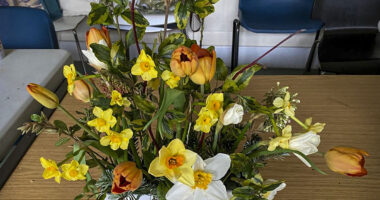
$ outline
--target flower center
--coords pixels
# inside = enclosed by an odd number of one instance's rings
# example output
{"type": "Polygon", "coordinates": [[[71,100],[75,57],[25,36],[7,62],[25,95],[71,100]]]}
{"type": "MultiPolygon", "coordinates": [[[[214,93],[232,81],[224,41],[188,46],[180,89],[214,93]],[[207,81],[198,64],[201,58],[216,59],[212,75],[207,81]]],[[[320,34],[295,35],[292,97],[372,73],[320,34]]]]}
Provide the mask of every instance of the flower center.
{"type": "Polygon", "coordinates": [[[78,171],[74,169],[73,169],[69,171],[69,175],[72,177],[76,177],[78,175],[78,171]]]}
{"type": "Polygon", "coordinates": [[[167,161],[167,167],[170,169],[177,168],[183,165],[184,159],[184,157],[180,155],[176,155],[178,156],[173,156],[168,158],[167,161]]]}
{"type": "Polygon", "coordinates": [[[97,122],[98,126],[105,126],[106,125],[106,121],[104,119],[100,118],[98,118],[97,122]]]}
{"type": "Polygon", "coordinates": [[[51,166],[46,169],[51,172],[55,172],[56,170],[57,169],[53,166],[51,166]]]}
{"type": "Polygon", "coordinates": [[[203,116],[203,123],[204,125],[208,125],[211,121],[210,117],[205,116],[204,118],[203,116]]]}
{"type": "Polygon", "coordinates": [[[141,62],[140,65],[141,70],[145,72],[149,70],[150,68],[149,63],[147,62],[141,62]]]}
{"type": "Polygon", "coordinates": [[[213,108],[216,112],[217,111],[220,109],[220,102],[218,101],[213,101],[212,106],[213,104],[213,108]]]}
{"type": "Polygon", "coordinates": [[[111,140],[112,143],[121,143],[121,138],[120,137],[116,135],[112,135],[110,140],[111,140]]]}
{"type": "Polygon", "coordinates": [[[190,61],[190,60],[186,54],[182,53],[181,52],[180,60],[181,58],[181,62],[183,62],[190,61]]]}
{"type": "Polygon", "coordinates": [[[204,172],[199,170],[194,172],[194,176],[195,186],[194,184],[193,189],[198,188],[206,190],[207,189],[209,184],[211,183],[212,179],[212,174],[204,172]]]}

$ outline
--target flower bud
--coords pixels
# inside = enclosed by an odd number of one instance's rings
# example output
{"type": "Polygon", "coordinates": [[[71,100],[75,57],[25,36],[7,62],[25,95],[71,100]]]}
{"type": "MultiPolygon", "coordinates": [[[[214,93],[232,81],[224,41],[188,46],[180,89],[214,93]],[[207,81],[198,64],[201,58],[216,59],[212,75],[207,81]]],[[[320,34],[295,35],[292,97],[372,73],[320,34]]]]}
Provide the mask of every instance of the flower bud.
{"type": "Polygon", "coordinates": [[[78,80],[74,81],[74,87],[73,96],[77,99],[85,103],[88,103],[92,97],[93,93],[93,89],[86,81],[82,80],[78,80]]]}
{"type": "Polygon", "coordinates": [[[227,108],[223,113],[220,118],[220,120],[224,126],[226,126],[232,124],[238,124],[242,121],[244,113],[244,107],[238,104],[230,104],[227,108]]]}
{"type": "Polygon", "coordinates": [[[212,51],[212,55],[207,49],[201,49],[198,45],[194,44],[191,47],[192,51],[197,55],[199,63],[199,65],[197,70],[194,74],[190,76],[191,80],[195,83],[201,85],[212,80],[215,74],[216,68],[216,55],[215,50],[212,51]]]}
{"type": "Polygon", "coordinates": [[[55,94],[49,90],[37,84],[33,83],[29,83],[26,88],[30,95],[41,104],[46,107],[52,109],[56,108],[59,104],[59,100],[56,94],[55,94]]]}
{"type": "Polygon", "coordinates": [[[133,191],[140,187],[142,183],[142,171],[136,167],[136,163],[132,162],[124,162],[119,164],[115,167],[115,168],[113,172],[113,179],[112,190],[111,190],[113,194],[119,194],[128,191],[133,191]]]}
{"type": "MultiPolygon", "coordinates": [[[[299,135],[292,137],[289,141],[289,149],[297,150],[306,155],[309,155],[318,152],[318,147],[320,143],[320,136],[315,133],[316,132],[310,131],[309,132],[299,135]]],[[[297,154],[293,154],[296,156],[307,166],[310,167],[312,166],[302,157],[297,154]]]]}
{"type": "Polygon", "coordinates": [[[198,59],[196,54],[190,49],[184,46],[182,46],[173,51],[170,64],[171,70],[174,74],[181,77],[185,77],[187,75],[191,75],[195,73],[198,67],[198,59]]]}
{"type": "Polygon", "coordinates": [[[325,154],[325,159],[329,168],[333,171],[338,173],[343,174],[350,176],[362,176],[367,175],[367,170],[364,168],[365,160],[364,156],[368,156],[368,153],[365,151],[360,149],[345,147],[335,147],[331,149],[325,154]]]}
{"type": "Polygon", "coordinates": [[[110,49],[112,45],[110,39],[109,33],[107,28],[103,26],[101,27],[103,28],[99,29],[92,27],[86,34],[86,41],[87,49],[89,50],[92,43],[100,44],[105,42],[106,46],[108,46],[110,49]],[[102,41],[100,40],[104,40],[104,42],[102,41]]]}

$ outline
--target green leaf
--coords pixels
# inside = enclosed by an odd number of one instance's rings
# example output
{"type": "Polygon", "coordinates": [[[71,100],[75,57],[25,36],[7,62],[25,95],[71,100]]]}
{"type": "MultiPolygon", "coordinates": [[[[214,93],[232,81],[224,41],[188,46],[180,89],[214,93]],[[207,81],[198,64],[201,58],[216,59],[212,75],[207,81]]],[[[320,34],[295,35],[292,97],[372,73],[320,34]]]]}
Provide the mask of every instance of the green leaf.
{"type": "Polygon", "coordinates": [[[187,0],[185,1],[178,1],[177,5],[176,5],[174,13],[176,22],[177,22],[177,27],[182,30],[186,28],[190,14],[192,6],[192,1],[187,0]]]}
{"type": "Polygon", "coordinates": [[[216,61],[216,69],[215,76],[217,80],[225,80],[228,74],[228,69],[224,62],[221,58],[217,58],[216,61]]]}
{"type": "Polygon", "coordinates": [[[69,141],[71,139],[69,138],[61,138],[55,143],[55,147],[56,145],[57,147],[62,145],[69,141]]]}
{"type": "Polygon", "coordinates": [[[171,34],[159,45],[158,50],[160,56],[166,56],[171,57],[172,52],[181,45],[184,45],[187,39],[185,34],[179,33],[174,33],[172,34],[171,34]]]}
{"type": "Polygon", "coordinates": [[[279,181],[268,185],[266,185],[263,187],[263,191],[262,192],[264,193],[270,191],[272,191],[279,187],[283,182],[281,181],[279,181]]]}
{"type": "Polygon", "coordinates": [[[113,66],[122,66],[126,65],[127,61],[126,54],[126,50],[124,46],[122,41],[118,41],[114,43],[113,44],[110,53],[111,58],[111,62],[113,66]]]}
{"type": "Polygon", "coordinates": [[[136,131],[140,131],[143,130],[144,127],[146,123],[146,121],[142,119],[135,119],[137,120],[133,120],[131,123],[132,125],[132,129],[136,131]]]}
{"type": "Polygon", "coordinates": [[[59,129],[64,130],[62,131],[67,131],[68,130],[66,125],[63,121],[59,120],[55,120],[54,123],[55,126],[59,129]]]}
{"type": "Polygon", "coordinates": [[[42,119],[40,115],[36,114],[32,114],[31,116],[31,120],[35,122],[41,123],[42,121],[42,119]]]}
{"type": "Polygon", "coordinates": [[[223,91],[226,92],[236,93],[239,92],[249,85],[249,83],[252,77],[255,73],[261,69],[261,66],[256,64],[256,65],[253,66],[247,69],[243,72],[237,76],[235,80],[233,80],[233,78],[238,71],[239,71],[243,68],[247,66],[246,65],[242,65],[238,67],[229,75],[228,75],[226,80],[223,86],[223,91]]]}
{"type": "MultiPolygon", "coordinates": [[[[134,16],[135,20],[135,24],[137,27],[141,27],[144,28],[150,25],[148,21],[141,13],[136,10],[135,9],[135,14],[134,16]]],[[[132,25],[131,15],[132,13],[129,7],[128,9],[121,13],[121,17],[128,23],[132,25]]]]}
{"type": "Polygon", "coordinates": [[[82,199],[85,195],[81,193],[82,194],[77,195],[74,199],[74,200],[78,200],[82,199]]]}
{"type": "Polygon", "coordinates": [[[100,141],[92,140],[88,140],[83,142],[88,146],[91,146],[97,149],[107,155],[112,157],[113,158],[117,160],[118,157],[117,153],[108,146],[103,146],[98,142],[100,141]]]}
{"type": "Polygon", "coordinates": [[[95,55],[98,59],[100,61],[106,64],[110,65],[110,61],[111,59],[110,54],[110,50],[107,46],[99,44],[93,43],[90,46],[92,49],[95,55]]]}
{"type": "Polygon", "coordinates": [[[166,181],[160,181],[160,182],[157,187],[157,196],[159,200],[166,200],[165,195],[166,197],[166,194],[169,190],[171,188],[172,184],[171,184],[166,181]]]}
{"type": "Polygon", "coordinates": [[[240,153],[234,153],[230,155],[231,161],[231,172],[235,174],[235,175],[239,175],[240,173],[247,179],[252,178],[256,173],[254,167],[254,165],[252,161],[249,157],[244,154],[240,153]]]}
{"type": "Polygon", "coordinates": [[[156,110],[156,109],[155,105],[151,102],[143,98],[139,95],[136,95],[133,97],[135,105],[144,112],[148,114],[151,114],[155,112],[156,110]]]}
{"type": "Polygon", "coordinates": [[[244,186],[242,187],[236,188],[232,191],[232,195],[233,193],[234,197],[238,197],[249,200],[250,198],[251,200],[254,195],[255,195],[256,191],[257,190],[253,190],[255,189],[249,186],[244,186]]]}
{"type": "Polygon", "coordinates": [[[90,160],[86,160],[86,164],[90,167],[88,168],[93,168],[97,166],[98,166],[98,162],[97,161],[93,159],[88,159],[90,160]]]}
{"type": "MultiPolygon", "coordinates": [[[[125,44],[126,42],[126,47],[129,47],[135,44],[136,42],[135,43],[134,33],[133,29],[130,29],[126,35],[125,44]]],[[[136,33],[138,40],[138,41],[142,40],[146,30],[146,28],[142,27],[136,27],[136,33]]]]}
{"type": "Polygon", "coordinates": [[[215,11],[215,9],[212,3],[208,0],[197,0],[194,5],[194,9],[196,14],[202,19],[206,17],[215,11]]]}
{"type": "Polygon", "coordinates": [[[87,23],[90,26],[98,24],[103,25],[107,25],[114,24],[113,18],[109,9],[107,6],[101,3],[96,3],[92,2],[91,5],[91,10],[88,16],[87,23]]]}
{"type": "Polygon", "coordinates": [[[85,154],[85,150],[80,148],[80,146],[76,143],[74,143],[73,148],[73,153],[78,152],[74,157],[74,161],[75,160],[79,162],[79,164],[84,164],[86,163],[85,154]]]}
{"type": "Polygon", "coordinates": [[[173,131],[172,127],[170,127],[168,120],[163,117],[164,118],[159,118],[159,123],[157,125],[158,130],[161,135],[162,138],[172,139],[173,137],[173,131]]]}
{"type": "Polygon", "coordinates": [[[145,166],[149,166],[150,164],[154,159],[156,157],[155,154],[149,151],[143,151],[143,158],[145,166]]]}

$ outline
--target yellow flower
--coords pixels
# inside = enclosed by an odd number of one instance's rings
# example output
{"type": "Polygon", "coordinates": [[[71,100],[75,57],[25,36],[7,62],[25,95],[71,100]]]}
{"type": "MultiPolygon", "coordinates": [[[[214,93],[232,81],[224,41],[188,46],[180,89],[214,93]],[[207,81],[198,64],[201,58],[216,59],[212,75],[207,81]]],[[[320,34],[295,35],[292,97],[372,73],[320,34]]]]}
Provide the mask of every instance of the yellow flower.
{"type": "Polygon", "coordinates": [[[116,104],[120,106],[123,106],[128,107],[132,104],[131,103],[126,97],[123,98],[121,94],[118,91],[114,90],[112,92],[112,96],[110,104],[112,106],[116,104]]]}
{"type": "Polygon", "coordinates": [[[57,107],[59,104],[59,100],[56,94],[55,94],[49,90],[37,84],[33,83],[29,83],[26,88],[30,95],[41,104],[46,107],[52,109],[57,108],[57,107]]]}
{"type": "Polygon", "coordinates": [[[64,67],[63,72],[64,76],[67,80],[68,83],[67,90],[71,96],[74,90],[74,82],[77,76],[75,67],[72,63],[70,66],[66,65],[64,67]]]}
{"type": "Polygon", "coordinates": [[[292,132],[292,127],[289,125],[287,125],[282,131],[282,136],[277,137],[270,140],[268,148],[268,151],[274,151],[279,145],[281,148],[288,149],[289,147],[289,141],[292,135],[291,130],[292,132]]]}
{"type": "Polygon", "coordinates": [[[218,120],[218,118],[215,112],[213,111],[208,110],[205,106],[204,109],[203,107],[198,115],[199,116],[194,127],[194,130],[199,131],[201,131],[205,133],[209,133],[211,128],[218,120]]]}
{"type": "Polygon", "coordinates": [[[159,157],[156,157],[151,163],[149,167],[149,173],[156,177],[160,177],[164,176],[173,182],[178,181],[191,187],[195,185],[194,178],[194,173],[192,167],[196,160],[196,153],[186,149],[182,141],[178,139],[173,139],[169,144],[167,148],[164,146],[160,149],[159,153],[159,157]]]}
{"type": "Polygon", "coordinates": [[[62,177],[67,180],[70,181],[82,180],[86,179],[86,175],[88,171],[89,168],[90,167],[84,164],[79,164],[78,161],[74,160],[72,160],[70,164],[63,164],[61,168],[62,168],[63,172],[62,173],[62,177]]]}
{"type": "Polygon", "coordinates": [[[99,131],[108,133],[110,129],[111,128],[117,123],[116,119],[112,114],[113,111],[110,108],[105,111],[98,107],[96,107],[93,109],[93,113],[97,118],[86,123],[90,126],[94,127],[99,131]]]}
{"type": "Polygon", "coordinates": [[[141,50],[141,52],[137,60],[135,65],[132,67],[131,72],[134,75],[140,75],[144,81],[149,81],[152,79],[157,78],[158,73],[155,68],[155,64],[151,57],[148,54],[147,56],[144,50],[141,50]]]}
{"type": "Polygon", "coordinates": [[[275,113],[279,113],[283,111],[284,111],[286,115],[291,117],[294,116],[295,112],[294,114],[295,108],[291,106],[290,99],[290,93],[288,92],[287,91],[283,100],[281,97],[277,97],[273,102],[273,105],[278,108],[275,112],[275,113]]]}
{"type": "Polygon", "coordinates": [[[162,78],[169,87],[173,89],[174,88],[178,87],[178,83],[180,79],[181,78],[173,73],[173,72],[166,70],[162,73],[161,78],[162,76],[162,78]]]}
{"type": "Polygon", "coordinates": [[[45,179],[49,179],[54,177],[56,182],[59,183],[60,183],[61,177],[61,172],[60,172],[58,167],[55,161],[53,160],[46,160],[45,158],[41,157],[40,160],[42,167],[45,169],[43,173],[43,178],[45,179]]]}
{"type": "Polygon", "coordinates": [[[326,124],[324,123],[320,123],[318,122],[314,124],[312,124],[312,119],[311,117],[305,120],[305,125],[309,127],[309,129],[307,130],[314,132],[314,133],[318,133],[322,132],[326,124]]]}
{"type": "Polygon", "coordinates": [[[218,116],[222,114],[223,112],[223,104],[224,98],[223,93],[214,93],[209,95],[206,100],[206,108],[210,111],[212,111],[218,114],[218,116]]]}
{"type": "Polygon", "coordinates": [[[131,129],[126,129],[119,133],[110,130],[108,134],[100,139],[100,143],[102,146],[106,146],[110,145],[111,147],[111,149],[116,150],[120,148],[120,149],[124,150],[128,149],[128,146],[130,138],[133,136],[133,133],[131,129]]]}

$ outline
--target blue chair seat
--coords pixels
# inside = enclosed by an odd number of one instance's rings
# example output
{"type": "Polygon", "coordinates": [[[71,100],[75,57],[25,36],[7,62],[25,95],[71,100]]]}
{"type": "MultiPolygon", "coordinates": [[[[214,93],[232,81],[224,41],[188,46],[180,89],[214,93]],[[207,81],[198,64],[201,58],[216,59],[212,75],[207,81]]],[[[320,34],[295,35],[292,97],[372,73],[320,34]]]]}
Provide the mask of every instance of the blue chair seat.
{"type": "Polygon", "coordinates": [[[311,33],[316,32],[321,29],[322,25],[323,27],[323,22],[319,20],[307,19],[296,19],[289,21],[291,22],[287,21],[286,23],[279,20],[275,20],[271,21],[266,20],[265,23],[259,23],[261,20],[256,21],[247,19],[246,17],[240,17],[240,22],[243,27],[248,30],[257,33],[292,33],[298,30],[302,29],[306,29],[305,33],[311,33]]]}

